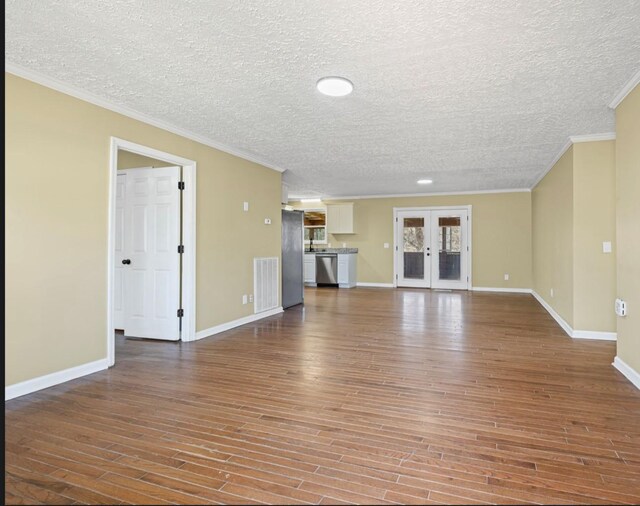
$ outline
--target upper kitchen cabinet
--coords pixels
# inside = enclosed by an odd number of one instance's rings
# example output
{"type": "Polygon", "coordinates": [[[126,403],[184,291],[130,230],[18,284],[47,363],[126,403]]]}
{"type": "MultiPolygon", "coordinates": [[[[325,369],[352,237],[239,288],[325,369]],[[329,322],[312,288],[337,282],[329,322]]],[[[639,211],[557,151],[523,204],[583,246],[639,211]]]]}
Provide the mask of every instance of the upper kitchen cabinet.
{"type": "Polygon", "coordinates": [[[338,204],[326,204],[327,232],[331,234],[351,234],[355,233],[354,226],[354,203],[342,203],[338,204]]]}

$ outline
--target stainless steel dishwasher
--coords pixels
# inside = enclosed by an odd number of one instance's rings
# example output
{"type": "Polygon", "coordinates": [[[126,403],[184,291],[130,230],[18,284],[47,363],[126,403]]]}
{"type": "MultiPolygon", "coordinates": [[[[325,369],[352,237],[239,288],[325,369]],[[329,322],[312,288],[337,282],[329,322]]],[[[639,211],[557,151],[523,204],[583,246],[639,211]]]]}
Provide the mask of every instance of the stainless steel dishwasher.
{"type": "Polygon", "coordinates": [[[316,253],[316,282],[318,286],[338,286],[337,275],[337,253],[316,253]]]}

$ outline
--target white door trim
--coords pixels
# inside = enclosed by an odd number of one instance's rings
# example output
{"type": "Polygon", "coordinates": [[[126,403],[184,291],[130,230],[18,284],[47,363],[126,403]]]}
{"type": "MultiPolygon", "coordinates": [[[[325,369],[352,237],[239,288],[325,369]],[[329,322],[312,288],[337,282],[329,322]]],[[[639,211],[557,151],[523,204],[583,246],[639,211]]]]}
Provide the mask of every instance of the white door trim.
{"type": "Polygon", "coordinates": [[[116,205],[116,194],[118,149],[161,160],[171,164],[182,166],[185,189],[183,193],[183,215],[182,226],[185,251],[183,255],[182,274],[182,303],[184,314],[182,324],[181,341],[195,341],[196,306],[196,161],[185,158],[115,137],[111,137],[110,142],[108,223],[108,246],[107,257],[108,261],[107,278],[107,355],[109,366],[113,366],[115,362],[115,344],[113,311],[114,291],[114,260],[116,205]]]}
{"type": "Polygon", "coordinates": [[[467,257],[467,270],[468,274],[467,291],[473,286],[472,281],[472,205],[462,205],[458,206],[441,206],[419,207],[393,207],[393,235],[394,239],[393,248],[393,286],[397,288],[398,284],[398,276],[399,272],[398,261],[398,220],[398,213],[402,211],[428,211],[451,210],[463,210],[467,211],[468,220],[467,239],[469,251],[467,257]]]}

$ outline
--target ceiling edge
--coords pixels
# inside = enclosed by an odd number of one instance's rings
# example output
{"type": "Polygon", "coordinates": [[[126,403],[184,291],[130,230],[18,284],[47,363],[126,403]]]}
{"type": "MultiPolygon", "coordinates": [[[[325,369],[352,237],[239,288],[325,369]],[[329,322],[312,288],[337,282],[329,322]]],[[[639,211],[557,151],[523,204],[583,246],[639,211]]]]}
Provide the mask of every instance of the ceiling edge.
{"type": "Polygon", "coordinates": [[[100,107],[172,133],[218,150],[261,165],[281,173],[286,170],[279,167],[254,155],[181,128],[163,120],[159,120],[128,107],[119,105],[73,86],[35,71],[30,70],[5,60],[5,71],[11,74],[100,107]]]}
{"type": "Polygon", "coordinates": [[[615,110],[626,97],[640,82],[640,70],[631,77],[631,78],[623,87],[613,99],[608,107],[615,110]]]}
{"type": "Polygon", "coordinates": [[[606,132],[608,133],[582,135],[569,137],[559,152],[553,159],[542,174],[535,180],[530,189],[533,190],[555,165],[565,153],[573,144],[580,143],[589,142],[608,141],[616,139],[616,134],[613,132],[606,132]]]}
{"type": "MultiPolygon", "coordinates": [[[[532,190],[528,188],[518,188],[514,189],[506,189],[486,190],[470,191],[448,192],[417,193],[409,194],[384,194],[368,195],[346,196],[329,196],[321,197],[322,201],[329,200],[352,200],[373,199],[392,198],[415,197],[447,196],[466,195],[490,194],[505,193],[512,193],[529,192],[532,190]]],[[[293,202],[298,202],[307,197],[296,197],[289,200],[293,202]]]]}

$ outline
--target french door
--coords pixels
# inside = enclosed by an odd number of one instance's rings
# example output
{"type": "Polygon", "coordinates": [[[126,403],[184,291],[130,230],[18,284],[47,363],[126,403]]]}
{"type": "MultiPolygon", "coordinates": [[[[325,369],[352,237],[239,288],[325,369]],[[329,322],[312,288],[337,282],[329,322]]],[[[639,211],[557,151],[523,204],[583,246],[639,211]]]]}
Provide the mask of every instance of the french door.
{"type": "Polygon", "coordinates": [[[395,210],[396,233],[395,248],[396,285],[401,287],[469,289],[469,249],[468,210],[459,208],[445,209],[436,209],[395,210]]]}

